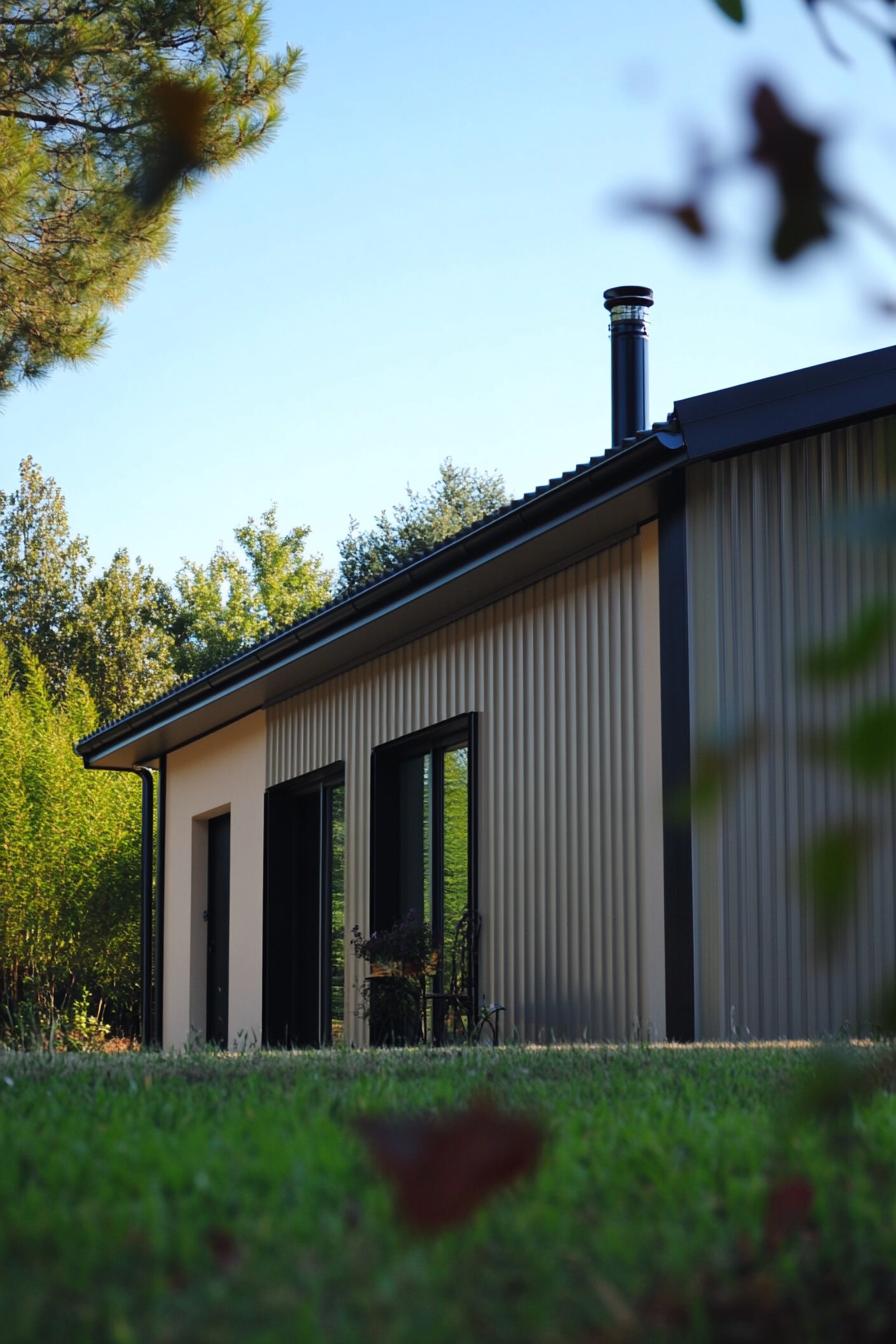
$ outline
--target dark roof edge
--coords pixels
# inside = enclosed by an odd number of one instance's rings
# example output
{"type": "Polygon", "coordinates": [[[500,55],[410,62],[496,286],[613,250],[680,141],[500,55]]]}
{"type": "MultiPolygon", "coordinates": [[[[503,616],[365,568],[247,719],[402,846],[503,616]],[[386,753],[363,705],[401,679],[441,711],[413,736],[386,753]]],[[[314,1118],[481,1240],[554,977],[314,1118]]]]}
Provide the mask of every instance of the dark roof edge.
{"type": "Polygon", "coordinates": [[[591,461],[529,494],[364,588],[314,613],[300,622],[118,720],[104,725],[76,743],[74,750],[85,759],[105,753],[128,737],[161,724],[171,714],[192,708],[237,687],[304,646],[347,631],[403,597],[408,597],[477,558],[486,559],[497,546],[522,545],[531,531],[554,516],[560,517],[575,499],[592,494],[594,504],[645,475],[661,474],[672,465],[672,452],[683,447],[679,436],[649,431],[623,447],[591,461]]]}
{"type": "Polygon", "coordinates": [[[670,420],[540,487],[358,591],[332,603],[293,626],[116,721],[104,725],[74,745],[89,766],[91,756],[104,755],[121,742],[240,686],[267,668],[288,660],[325,636],[336,637],[477,560],[485,561],[499,547],[522,545],[536,528],[564,513],[574,501],[590,495],[593,506],[648,477],[661,475],[677,464],[732,455],[844,423],[896,410],[896,345],[679,401],[670,420]]]}
{"type": "Polygon", "coordinates": [[[687,444],[688,459],[720,458],[848,422],[861,420],[896,410],[896,346],[892,346],[675,402],[675,412],[687,444]]]}

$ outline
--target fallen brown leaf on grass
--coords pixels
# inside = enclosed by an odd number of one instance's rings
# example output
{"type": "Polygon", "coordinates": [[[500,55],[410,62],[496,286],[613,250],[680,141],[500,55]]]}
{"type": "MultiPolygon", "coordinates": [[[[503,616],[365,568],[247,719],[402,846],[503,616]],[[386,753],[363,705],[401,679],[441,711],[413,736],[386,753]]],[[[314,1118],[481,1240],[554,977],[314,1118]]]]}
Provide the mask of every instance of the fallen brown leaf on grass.
{"type": "Polygon", "coordinates": [[[234,1268],[240,1259],[240,1252],[239,1247],[232,1233],[225,1228],[213,1227],[208,1230],[206,1237],[206,1243],[218,1269],[228,1271],[234,1268]]]}
{"type": "Polygon", "coordinates": [[[786,1240],[809,1226],[812,1215],[815,1194],[813,1185],[806,1177],[794,1176],[779,1181],[769,1189],[764,1220],[765,1241],[768,1248],[773,1250],[786,1240]]]}
{"type": "Polygon", "coordinates": [[[535,1169],[540,1158],[544,1140],[543,1128],[528,1116],[502,1111],[489,1101],[478,1100],[466,1109],[438,1116],[376,1116],[359,1118],[355,1124],[380,1172],[391,1185],[400,1217],[416,1231],[433,1233],[465,1220],[494,1193],[535,1169]]]}

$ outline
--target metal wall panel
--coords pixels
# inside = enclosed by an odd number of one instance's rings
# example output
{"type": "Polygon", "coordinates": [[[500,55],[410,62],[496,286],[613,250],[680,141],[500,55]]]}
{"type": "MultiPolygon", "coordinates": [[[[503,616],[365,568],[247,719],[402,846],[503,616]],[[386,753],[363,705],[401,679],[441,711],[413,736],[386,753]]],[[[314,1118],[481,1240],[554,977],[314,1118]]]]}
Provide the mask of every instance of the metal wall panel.
{"type": "MultiPolygon", "coordinates": [[[[637,1031],[664,1034],[660,777],[658,742],[658,584],[656,528],[654,523],[632,538],[273,707],[268,712],[268,782],[270,786],[339,760],[346,762],[346,926],[368,927],[371,751],[378,745],[462,713],[479,711],[479,905],[483,920],[480,966],[481,991],[506,1005],[506,1031],[526,1039],[627,1039],[637,1031]]],[[[348,1022],[355,1006],[354,969],[348,956],[348,1022]]]]}
{"type": "Polygon", "coordinates": [[[896,966],[896,813],[893,780],[873,788],[857,786],[848,772],[814,756],[806,742],[818,730],[832,730],[860,705],[896,696],[896,652],[892,644],[863,677],[822,691],[799,672],[801,651],[841,633],[864,605],[880,597],[896,598],[896,557],[892,548],[849,540],[835,519],[862,504],[896,497],[896,426],[887,418],[693,469],[688,478],[692,725],[695,748],[720,734],[724,743],[752,726],[759,732],[758,756],[740,766],[717,808],[697,820],[694,832],[698,1033],[705,1039],[738,1035],[797,1038],[863,1026],[877,988],[896,966]],[[800,897],[799,853],[822,829],[844,823],[870,825],[874,843],[853,917],[830,955],[819,946],[810,909],[800,897]]]}

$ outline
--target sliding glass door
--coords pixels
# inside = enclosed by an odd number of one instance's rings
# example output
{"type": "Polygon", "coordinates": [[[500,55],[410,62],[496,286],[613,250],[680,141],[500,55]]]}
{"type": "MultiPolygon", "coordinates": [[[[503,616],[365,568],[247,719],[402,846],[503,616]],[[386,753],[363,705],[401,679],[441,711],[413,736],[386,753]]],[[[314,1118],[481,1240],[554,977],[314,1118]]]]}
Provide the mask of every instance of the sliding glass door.
{"type": "Polygon", "coordinates": [[[472,754],[473,716],[464,717],[379,747],[373,755],[373,879],[371,929],[385,930],[410,913],[431,925],[439,965],[430,987],[434,995],[445,993],[452,978],[473,998],[475,970],[472,960],[472,919],[474,908],[472,852],[475,841],[472,754]]]}
{"type": "MultiPolygon", "coordinates": [[[[398,863],[397,919],[412,911],[431,926],[438,944],[446,931],[450,932],[469,906],[469,749],[465,740],[448,746],[435,746],[422,752],[396,758],[398,794],[394,815],[398,863]]],[[[383,818],[383,830],[388,826],[388,818],[383,818]]]]}
{"type": "Polygon", "coordinates": [[[335,1043],[343,1038],[345,1002],[344,903],[344,843],[345,817],[343,773],[340,766],[275,787],[266,794],[266,850],[263,997],[264,1040],[269,1045],[294,1047],[335,1043]]]}

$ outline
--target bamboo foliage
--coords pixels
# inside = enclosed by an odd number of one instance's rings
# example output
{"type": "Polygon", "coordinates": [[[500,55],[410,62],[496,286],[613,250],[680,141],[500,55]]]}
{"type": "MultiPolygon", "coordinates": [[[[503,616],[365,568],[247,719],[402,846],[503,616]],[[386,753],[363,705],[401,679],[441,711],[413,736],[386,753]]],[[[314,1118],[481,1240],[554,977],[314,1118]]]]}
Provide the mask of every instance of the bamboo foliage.
{"type": "Polygon", "coordinates": [[[121,1030],[133,1029],[138,992],[139,888],[139,784],[127,775],[85,771],[70,745],[95,725],[96,713],[85,686],[72,676],[60,698],[51,697],[41,665],[26,651],[23,671],[14,682],[8,655],[0,645],[0,1014],[0,1035],[26,1007],[40,1024],[62,1021],[87,990],[95,1011],[103,1009],[121,1030]]]}

